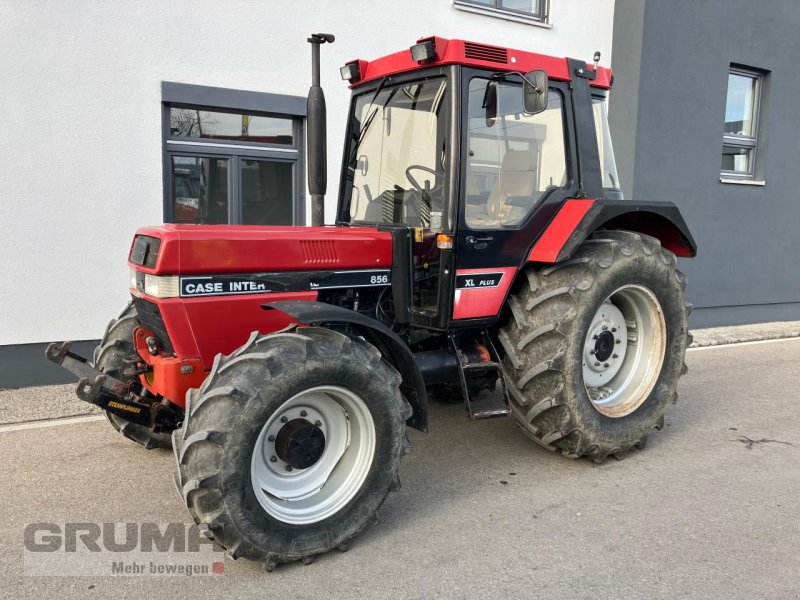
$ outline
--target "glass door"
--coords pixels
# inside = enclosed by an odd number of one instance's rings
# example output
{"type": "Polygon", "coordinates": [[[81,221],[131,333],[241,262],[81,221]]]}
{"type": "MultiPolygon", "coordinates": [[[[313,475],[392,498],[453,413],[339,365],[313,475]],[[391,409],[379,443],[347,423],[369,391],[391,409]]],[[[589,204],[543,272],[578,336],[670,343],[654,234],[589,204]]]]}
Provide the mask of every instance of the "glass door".
{"type": "Polygon", "coordinates": [[[171,222],[185,224],[292,225],[298,220],[296,206],[297,189],[294,160],[285,160],[232,156],[226,157],[185,154],[172,154],[170,158],[171,178],[171,222]]]}
{"type": "Polygon", "coordinates": [[[241,201],[241,223],[248,225],[292,225],[294,221],[295,190],[293,161],[282,161],[273,159],[247,158],[242,157],[239,161],[239,185],[241,201]]]}
{"type": "Polygon", "coordinates": [[[189,224],[228,224],[230,216],[230,200],[229,159],[209,156],[183,155],[171,155],[172,207],[173,222],[189,224]]]}

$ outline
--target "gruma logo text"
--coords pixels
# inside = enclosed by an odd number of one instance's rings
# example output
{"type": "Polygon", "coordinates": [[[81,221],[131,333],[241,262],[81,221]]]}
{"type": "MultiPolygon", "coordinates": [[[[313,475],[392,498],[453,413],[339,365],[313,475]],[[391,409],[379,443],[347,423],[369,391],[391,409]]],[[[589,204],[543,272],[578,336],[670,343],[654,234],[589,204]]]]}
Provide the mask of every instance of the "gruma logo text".
{"type": "Polygon", "coordinates": [[[207,530],[195,524],[175,523],[93,523],[89,522],[55,523],[40,522],[28,524],[23,532],[25,575],[82,576],[110,575],[129,576],[146,575],[169,576],[218,575],[224,573],[223,550],[209,539],[207,530]]]}

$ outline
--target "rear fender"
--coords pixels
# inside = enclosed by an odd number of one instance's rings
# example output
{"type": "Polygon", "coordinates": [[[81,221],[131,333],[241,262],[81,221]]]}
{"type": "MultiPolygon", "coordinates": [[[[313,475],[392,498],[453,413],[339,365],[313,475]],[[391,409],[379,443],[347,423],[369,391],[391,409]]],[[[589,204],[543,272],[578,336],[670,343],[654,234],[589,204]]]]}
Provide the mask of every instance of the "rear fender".
{"type": "Polygon", "coordinates": [[[401,391],[414,410],[407,422],[409,426],[422,431],[427,431],[428,423],[427,396],[423,379],[414,359],[413,354],[403,340],[394,332],[380,322],[348,309],[324,303],[303,301],[280,301],[261,305],[266,310],[278,310],[288,315],[297,322],[309,325],[349,325],[361,336],[380,351],[384,359],[392,365],[402,376],[401,391]]]}
{"type": "Polygon", "coordinates": [[[663,247],[682,257],[694,257],[698,248],[678,208],[670,202],[643,202],[577,199],[571,199],[566,201],[545,230],[533,245],[528,255],[528,262],[555,263],[568,259],[587,238],[598,229],[622,229],[649,235],[660,240],[663,247]]]}

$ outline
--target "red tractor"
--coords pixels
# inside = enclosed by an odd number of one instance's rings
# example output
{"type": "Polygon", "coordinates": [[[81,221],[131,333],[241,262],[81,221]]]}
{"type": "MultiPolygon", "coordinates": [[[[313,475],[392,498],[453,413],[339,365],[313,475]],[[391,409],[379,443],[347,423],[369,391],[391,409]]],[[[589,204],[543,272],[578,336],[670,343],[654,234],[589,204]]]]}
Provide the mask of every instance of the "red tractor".
{"type": "Polygon", "coordinates": [[[388,493],[399,488],[398,464],[410,448],[405,427],[428,430],[428,396],[462,398],[472,419],[510,415],[526,435],[546,449],[599,462],[643,447],[652,428],[661,429],[667,407],[674,401],[689,339],[684,277],[676,267],[676,256],[693,257],[697,247],[675,205],[624,200],[619,189],[605,111],[611,71],[585,62],[440,37],[423,38],[410,48],[372,61],[354,60],[340,69],[353,91],[345,141],[335,226],[320,226],[325,185],[325,111],[319,80],[319,46],[334,36],[311,36],[314,79],[309,95],[308,170],[315,227],[167,225],[139,229],[129,252],[132,303],[110,324],[91,362],[70,352],[68,343],[50,345],[47,356],[81,378],[76,395],[103,408],[117,431],[148,448],[173,447],[177,461],[176,486],[190,513],[233,558],[242,556],[274,565],[344,548],[372,520],[388,493]]]}

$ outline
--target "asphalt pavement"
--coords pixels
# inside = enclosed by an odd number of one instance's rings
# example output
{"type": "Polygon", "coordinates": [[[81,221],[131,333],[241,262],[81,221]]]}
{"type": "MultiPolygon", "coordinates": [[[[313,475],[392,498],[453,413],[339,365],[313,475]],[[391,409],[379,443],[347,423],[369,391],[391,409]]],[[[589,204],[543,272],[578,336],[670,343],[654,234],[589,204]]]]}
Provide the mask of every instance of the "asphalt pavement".
{"type": "Polygon", "coordinates": [[[433,404],[430,434],[411,432],[413,450],[401,465],[402,490],[389,496],[380,513],[380,522],[365,529],[347,553],[333,552],[306,566],[298,561],[265,574],[258,563],[224,560],[224,574],[206,577],[136,575],[126,576],[30,576],[22,537],[27,523],[99,523],[190,522],[171,480],[175,461],[169,451],[144,450],[115,433],[104,419],[89,415],[22,424],[37,404],[37,416],[69,415],[69,386],[0,391],[0,447],[0,594],[10,598],[178,598],[183,597],[354,598],[800,598],[800,423],[797,391],[800,387],[800,339],[692,349],[686,357],[690,370],[681,382],[679,403],[669,409],[664,430],[651,434],[646,450],[599,465],[554,455],[528,441],[508,419],[468,422],[461,405],[433,404]]]}

